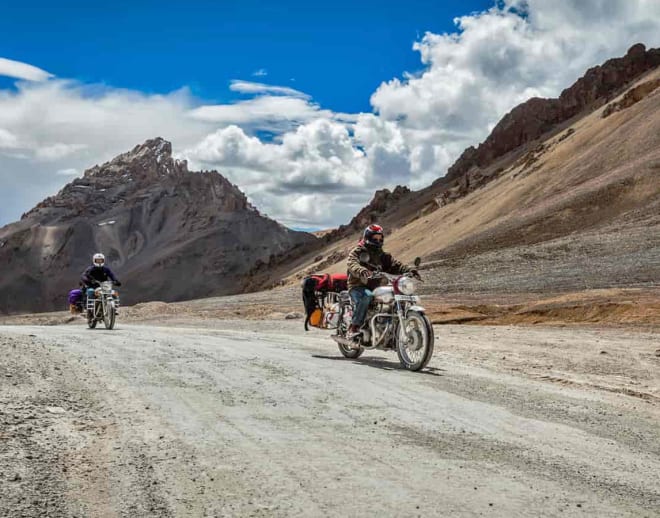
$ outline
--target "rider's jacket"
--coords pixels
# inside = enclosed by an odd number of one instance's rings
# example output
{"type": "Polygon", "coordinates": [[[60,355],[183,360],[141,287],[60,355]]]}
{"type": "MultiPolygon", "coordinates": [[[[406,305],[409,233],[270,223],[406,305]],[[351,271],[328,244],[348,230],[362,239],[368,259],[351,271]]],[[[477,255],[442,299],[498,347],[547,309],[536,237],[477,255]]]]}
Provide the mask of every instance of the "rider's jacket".
{"type": "Polygon", "coordinates": [[[394,259],[391,254],[385,252],[380,248],[372,247],[365,245],[362,241],[349,253],[347,262],[348,270],[348,288],[360,287],[366,287],[373,289],[381,284],[381,280],[377,279],[366,281],[363,277],[364,274],[372,270],[368,267],[360,262],[360,255],[365,252],[369,255],[369,265],[377,267],[384,272],[396,275],[406,273],[411,271],[410,267],[394,259]]]}
{"type": "Polygon", "coordinates": [[[86,287],[93,287],[100,283],[108,280],[112,280],[113,282],[117,282],[117,279],[113,273],[108,267],[104,266],[101,267],[97,266],[89,266],[83,274],[81,279],[86,287]]]}

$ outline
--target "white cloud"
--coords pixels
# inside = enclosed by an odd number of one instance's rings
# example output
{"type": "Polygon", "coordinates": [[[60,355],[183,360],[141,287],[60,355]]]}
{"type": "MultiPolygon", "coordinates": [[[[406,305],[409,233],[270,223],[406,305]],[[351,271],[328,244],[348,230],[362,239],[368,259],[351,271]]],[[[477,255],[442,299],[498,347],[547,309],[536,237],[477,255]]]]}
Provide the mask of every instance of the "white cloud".
{"type": "Polygon", "coordinates": [[[68,168],[66,169],[61,169],[56,172],[57,175],[64,176],[77,176],[80,174],[78,170],[74,168],[68,168]]]}
{"type": "Polygon", "coordinates": [[[257,77],[264,77],[268,75],[267,69],[261,68],[252,73],[252,76],[257,77]]]}
{"type": "Polygon", "coordinates": [[[332,113],[326,110],[321,110],[318,105],[297,97],[265,95],[232,104],[200,106],[190,112],[191,116],[197,120],[215,123],[220,125],[235,124],[249,125],[254,124],[260,127],[270,127],[280,122],[286,121],[299,123],[307,121],[320,116],[330,117],[332,113]]]}
{"type": "Polygon", "coordinates": [[[84,144],[72,144],[56,143],[48,146],[41,147],[35,150],[35,157],[40,160],[45,161],[57,161],[73,155],[79,151],[84,149],[88,146],[84,144]]]}
{"type": "MultiPolygon", "coordinates": [[[[503,114],[531,96],[556,96],[592,66],[623,53],[639,40],[649,47],[660,46],[660,2],[653,0],[559,0],[505,0],[486,11],[457,18],[457,30],[450,34],[427,33],[413,46],[421,58],[421,69],[383,82],[371,97],[374,114],[342,114],[318,106],[309,95],[292,88],[240,80],[231,81],[230,90],[251,97],[228,104],[208,105],[192,97],[186,89],[165,95],[147,95],[139,92],[85,85],[59,80],[18,84],[15,90],[0,91],[0,223],[14,218],[45,196],[61,188],[67,170],[81,171],[158,134],[171,140],[180,157],[188,158],[193,168],[216,168],[238,185],[261,210],[284,223],[301,227],[326,227],[346,222],[370,199],[376,189],[404,183],[419,189],[441,176],[466,146],[481,142],[503,114]],[[269,138],[260,138],[262,129],[271,133],[269,138]]],[[[26,79],[28,74],[13,66],[11,76],[26,79]]],[[[49,73],[31,74],[32,79],[47,79],[49,73]]]]}
{"type": "Polygon", "coordinates": [[[241,93],[248,94],[267,94],[282,95],[294,97],[298,97],[309,100],[310,96],[292,88],[280,86],[270,85],[262,83],[239,80],[232,80],[230,83],[230,90],[241,93]]]}
{"type": "Polygon", "coordinates": [[[31,81],[44,81],[54,76],[49,73],[37,67],[21,62],[0,57],[0,76],[4,76],[31,81]]]}
{"type": "Polygon", "coordinates": [[[344,195],[358,193],[363,201],[371,195],[370,173],[364,152],[356,147],[345,124],[326,118],[317,118],[283,135],[280,143],[263,143],[258,138],[249,136],[240,128],[234,125],[221,129],[203,139],[198,145],[184,150],[181,154],[189,159],[192,166],[199,168],[215,167],[248,192],[251,198],[261,210],[287,224],[294,226],[307,226],[330,221],[343,221],[346,217],[347,204],[344,195]]]}
{"type": "Polygon", "coordinates": [[[0,128],[0,149],[14,149],[19,147],[18,139],[14,134],[4,128],[0,128]]]}

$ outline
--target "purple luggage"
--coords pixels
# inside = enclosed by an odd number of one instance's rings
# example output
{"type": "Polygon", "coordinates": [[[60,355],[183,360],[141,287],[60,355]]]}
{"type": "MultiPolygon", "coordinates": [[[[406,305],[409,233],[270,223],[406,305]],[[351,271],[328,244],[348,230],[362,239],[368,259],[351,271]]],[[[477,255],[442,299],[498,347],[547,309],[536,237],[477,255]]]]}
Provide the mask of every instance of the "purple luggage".
{"type": "Polygon", "coordinates": [[[68,297],[68,301],[70,305],[79,305],[82,303],[83,293],[82,295],[82,290],[78,289],[74,289],[69,292],[68,297]]]}

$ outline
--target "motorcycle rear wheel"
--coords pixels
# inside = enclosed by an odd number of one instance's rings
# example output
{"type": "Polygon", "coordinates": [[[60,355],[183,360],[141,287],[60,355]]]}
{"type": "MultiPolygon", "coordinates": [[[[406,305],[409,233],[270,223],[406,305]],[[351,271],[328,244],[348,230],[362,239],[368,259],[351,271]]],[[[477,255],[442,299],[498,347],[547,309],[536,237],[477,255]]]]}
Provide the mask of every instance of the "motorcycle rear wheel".
{"type": "Polygon", "coordinates": [[[433,355],[434,345],[434,334],[432,325],[425,314],[415,311],[409,311],[403,324],[408,331],[411,342],[407,344],[404,341],[401,329],[398,331],[396,348],[400,363],[405,368],[412,371],[419,371],[427,365],[433,355]]]}
{"type": "Polygon", "coordinates": [[[343,356],[349,359],[355,359],[361,356],[365,349],[361,346],[357,349],[348,348],[343,345],[338,343],[338,347],[340,351],[343,356]]]}
{"type": "MultiPolygon", "coordinates": [[[[352,359],[356,359],[360,357],[363,353],[365,349],[361,346],[356,349],[350,348],[339,343],[337,343],[340,352],[345,358],[352,359]]],[[[337,329],[337,335],[343,338],[346,338],[348,330],[346,325],[343,319],[343,311],[339,317],[339,323],[337,329]]]]}

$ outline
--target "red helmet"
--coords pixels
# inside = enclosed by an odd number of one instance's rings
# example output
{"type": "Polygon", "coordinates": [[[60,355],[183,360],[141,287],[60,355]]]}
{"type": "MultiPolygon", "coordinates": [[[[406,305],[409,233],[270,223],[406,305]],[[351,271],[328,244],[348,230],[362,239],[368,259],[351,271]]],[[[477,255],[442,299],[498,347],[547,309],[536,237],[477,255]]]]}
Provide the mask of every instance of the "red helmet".
{"type": "Polygon", "coordinates": [[[372,224],[367,227],[364,231],[363,238],[365,245],[374,247],[378,248],[382,248],[384,240],[384,231],[381,226],[376,224],[372,224]]]}

